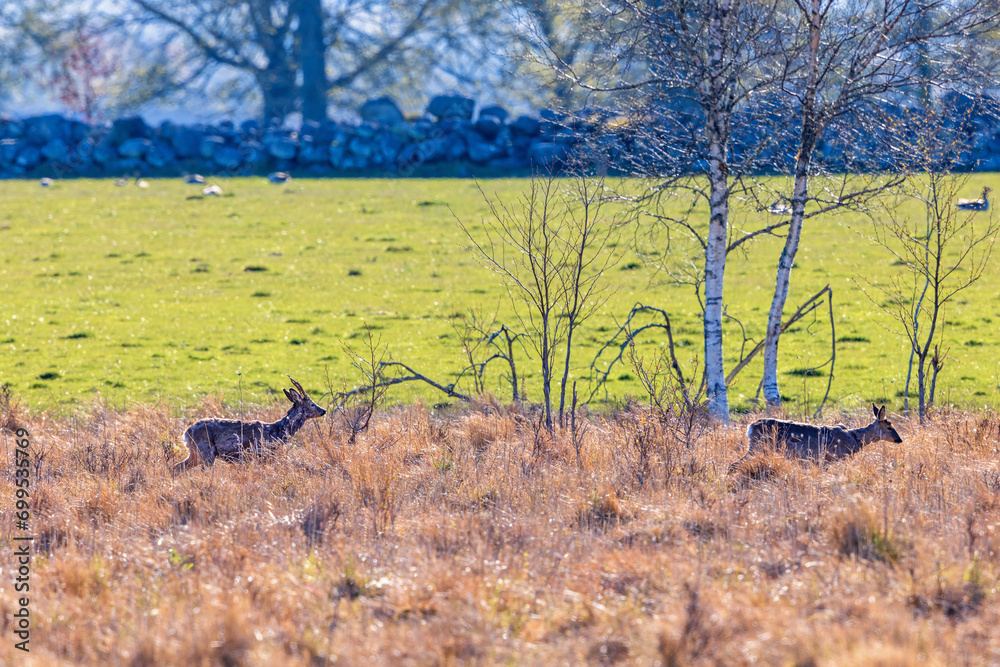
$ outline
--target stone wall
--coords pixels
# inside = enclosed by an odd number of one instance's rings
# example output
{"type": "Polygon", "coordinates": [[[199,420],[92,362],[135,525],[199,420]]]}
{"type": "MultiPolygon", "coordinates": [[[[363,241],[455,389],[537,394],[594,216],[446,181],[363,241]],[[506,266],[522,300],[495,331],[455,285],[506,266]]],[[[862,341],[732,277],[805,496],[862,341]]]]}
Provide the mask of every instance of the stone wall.
{"type": "MultiPolygon", "coordinates": [[[[666,108],[638,128],[631,121],[599,111],[566,118],[550,111],[513,118],[500,106],[485,106],[476,115],[474,99],[442,95],[432,99],[421,117],[405,118],[392,98],[371,99],[359,108],[360,123],[306,122],[298,132],[248,121],[236,126],[227,120],[216,125],[179,126],[168,122],[152,128],[139,117],[122,118],[109,125],[93,126],[54,114],[21,119],[0,118],[0,178],[38,177],[210,174],[246,175],[280,171],[319,176],[381,173],[407,175],[434,173],[465,174],[523,173],[534,166],[555,167],[584,141],[589,155],[601,155],[604,161],[625,170],[663,167],[666,159],[680,160],[668,169],[700,172],[707,166],[682,146],[699,132],[696,115],[689,110],[666,108]]],[[[963,150],[951,166],[959,169],[1000,170],[1000,106],[951,94],[942,100],[947,117],[959,119],[963,150]]],[[[783,102],[778,100],[766,127],[757,127],[760,117],[734,121],[733,153],[735,166],[748,154],[759,172],[788,173],[796,143],[790,113],[780,113],[783,102]]],[[[859,169],[892,169],[895,159],[885,147],[888,142],[876,134],[845,129],[830,131],[817,145],[817,161],[836,171],[859,169]],[[862,159],[844,157],[847,149],[862,153],[862,159]]]]}
{"type": "Polygon", "coordinates": [[[0,119],[0,177],[69,176],[177,175],[183,173],[246,175],[276,170],[321,176],[375,171],[405,175],[413,174],[426,165],[457,163],[502,172],[524,171],[534,164],[553,165],[587,134],[587,130],[569,130],[550,113],[513,118],[500,106],[486,106],[475,115],[475,100],[453,96],[434,97],[421,118],[405,118],[392,98],[371,99],[359,108],[360,123],[306,122],[298,132],[248,121],[237,126],[227,120],[215,125],[181,126],[168,122],[152,128],[140,117],[122,118],[109,125],[95,126],[53,114],[22,119],[0,119]]]}

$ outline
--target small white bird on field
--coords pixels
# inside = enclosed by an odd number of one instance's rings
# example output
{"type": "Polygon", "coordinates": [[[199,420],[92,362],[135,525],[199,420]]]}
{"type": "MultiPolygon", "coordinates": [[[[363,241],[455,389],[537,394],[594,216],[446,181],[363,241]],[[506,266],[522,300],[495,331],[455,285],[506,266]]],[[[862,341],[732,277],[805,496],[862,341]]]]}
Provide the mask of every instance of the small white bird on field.
{"type": "Polygon", "coordinates": [[[284,172],[273,172],[267,175],[267,179],[273,184],[282,184],[292,179],[288,173],[284,172]]]}
{"type": "Polygon", "coordinates": [[[145,189],[149,187],[149,182],[139,177],[136,177],[135,185],[140,188],[145,189]]]}
{"type": "Polygon", "coordinates": [[[783,202],[776,202],[766,209],[768,212],[775,215],[786,215],[790,214],[792,209],[787,203],[783,202]]]}
{"type": "Polygon", "coordinates": [[[40,180],[40,185],[43,187],[49,187],[53,185],[55,181],[51,178],[46,177],[41,179],[40,180]]]}
{"type": "Polygon", "coordinates": [[[202,194],[206,196],[220,196],[224,193],[220,186],[213,184],[211,184],[202,189],[202,194]]]}
{"type": "Polygon", "coordinates": [[[203,176],[199,174],[185,174],[183,178],[186,184],[193,184],[197,185],[204,184],[205,180],[203,176]]]}

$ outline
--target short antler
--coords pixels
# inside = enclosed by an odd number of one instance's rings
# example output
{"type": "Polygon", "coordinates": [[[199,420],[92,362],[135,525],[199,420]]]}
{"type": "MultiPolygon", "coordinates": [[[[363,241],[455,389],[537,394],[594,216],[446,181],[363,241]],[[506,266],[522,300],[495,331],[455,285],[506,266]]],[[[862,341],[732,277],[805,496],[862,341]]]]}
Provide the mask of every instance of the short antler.
{"type": "Polygon", "coordinates": [[[304,399],[307,395],[305,391],[300,384],[288,375],[290,381],[295,388],[304,399]]]}

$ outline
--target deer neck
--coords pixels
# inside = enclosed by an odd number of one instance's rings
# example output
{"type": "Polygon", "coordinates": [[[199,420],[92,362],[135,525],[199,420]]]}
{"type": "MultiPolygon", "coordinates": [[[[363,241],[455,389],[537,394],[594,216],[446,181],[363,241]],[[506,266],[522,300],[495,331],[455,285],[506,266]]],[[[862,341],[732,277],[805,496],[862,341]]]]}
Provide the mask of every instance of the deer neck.
{"type": "Polygon", "coordinates": [[[293,406],[283,418],[266,426],[267,436],[269,440],[285,440],[292,437],[297,431],[301,429],[305,422],[304,414],[298,406],[293,406]]]}
{"type": "Polygon", "coordinates": [[[866,426],[855,429],[849,429],[848,432],[858,444],[857,449],[861,448],[880,439],[878,435],[877,423],[873,423],[866,426]]]}

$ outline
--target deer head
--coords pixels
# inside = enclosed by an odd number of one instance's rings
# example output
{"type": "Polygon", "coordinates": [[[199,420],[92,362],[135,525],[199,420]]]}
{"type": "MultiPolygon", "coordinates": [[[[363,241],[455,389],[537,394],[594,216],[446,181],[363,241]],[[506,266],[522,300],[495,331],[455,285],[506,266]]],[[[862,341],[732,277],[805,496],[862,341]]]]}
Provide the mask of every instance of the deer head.
{"type": "Polygon", "coordinates": [[[315,403],[307,394],[300,384],[288,375],[294,389],[284,389],[285,396],[292,402],[294,407],[299,409],[302,413],[305,419],[320,417],[326,415],[326,410],[315,403]]]}
{"type": "Polygon", "coordinates": [[[872,404],[873,413],[876,420],[869,428],[874,432],[875,440],[884,440],[896,443],[902,443],[903,441],[901,437],[886,416],[886,409],[884,405],[879,408],[872,404]]]}

